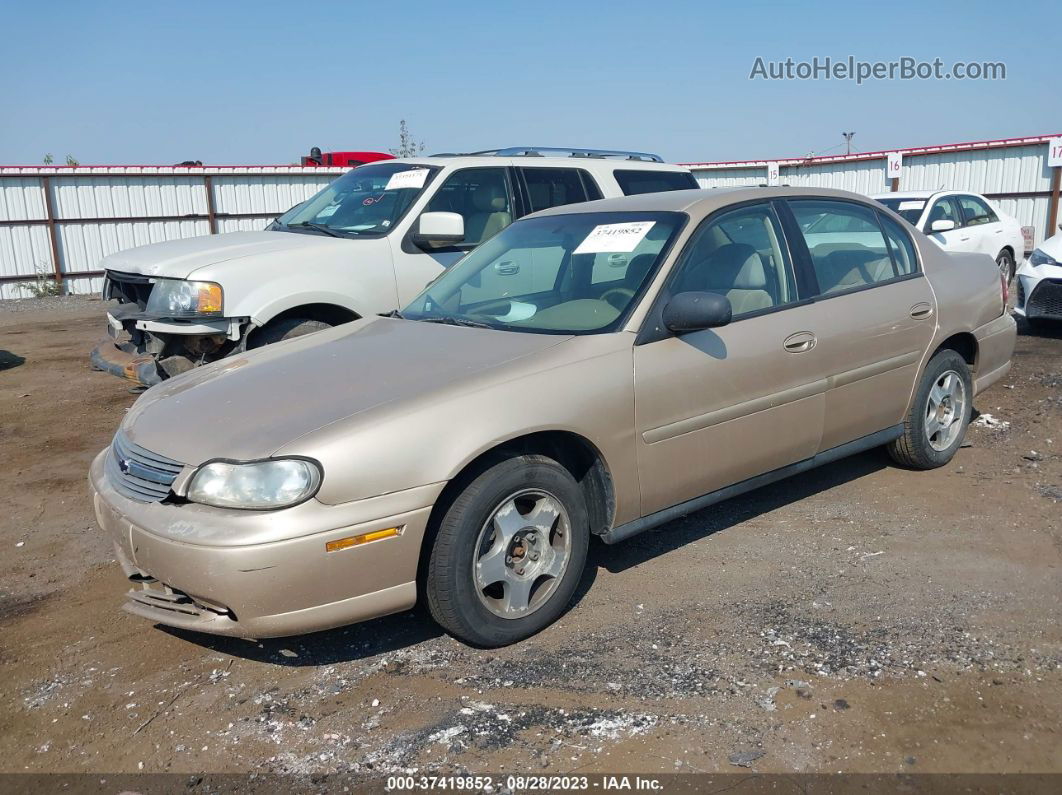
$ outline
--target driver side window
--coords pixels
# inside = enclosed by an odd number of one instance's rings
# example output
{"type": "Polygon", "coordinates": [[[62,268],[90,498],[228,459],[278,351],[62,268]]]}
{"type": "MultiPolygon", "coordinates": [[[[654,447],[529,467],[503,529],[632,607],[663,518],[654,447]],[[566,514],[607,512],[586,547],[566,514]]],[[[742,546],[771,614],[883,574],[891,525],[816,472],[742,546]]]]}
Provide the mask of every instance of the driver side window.
{"type": "Polygon", "coordinates": [[[772,207],[765,203],[739,208],[708,220],[695,232],[676,266],[676,275],[671,292],[702,291],[722,294],[730,300],[734,318],[794,302],[797,298],[794,275],[779,223],[772,207]]]}
{"type": "Polygon", "coordinates": [[[460,214],[464,220],[465,236],[461,246],[474,247],[492,237],[510,224],[513,219],[509,185],[505,168],[488,167],[464,169],[453,173],[433,196],[425,208],[425,212],[452,212],[460,214]]]}
{"type": "Polygon", "coordinates": [[[931,232],[933,222],[940,220],[946,220],[954,222],[955,228],[962,227],[962,222],[958,215],[955,205],[951,198],[942,198],[935,202],[927,219],[925,229],[927,233],[931,232]]]}

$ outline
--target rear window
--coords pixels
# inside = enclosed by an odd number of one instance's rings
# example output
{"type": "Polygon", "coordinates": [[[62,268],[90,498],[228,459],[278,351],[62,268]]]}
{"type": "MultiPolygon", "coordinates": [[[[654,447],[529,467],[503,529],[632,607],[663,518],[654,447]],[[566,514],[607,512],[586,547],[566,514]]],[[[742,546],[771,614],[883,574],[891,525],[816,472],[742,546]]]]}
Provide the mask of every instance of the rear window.
{"type": "Polygon", "coordinates": [[[631,195],[679,190],[696,189],[700,187],[691,173],[686,172],[653,171],[643,170],[614,170],[614,176],[624,195],[631,195]]]}
{"type": "Polygon", "coordinates": [[[880,198],[876,200],[886,207],[896,212],[907,221],[913,225],[917,225],[918,221],[922,214],[926,204],[926,200],[922,199],[896,198],[880,198]]]}

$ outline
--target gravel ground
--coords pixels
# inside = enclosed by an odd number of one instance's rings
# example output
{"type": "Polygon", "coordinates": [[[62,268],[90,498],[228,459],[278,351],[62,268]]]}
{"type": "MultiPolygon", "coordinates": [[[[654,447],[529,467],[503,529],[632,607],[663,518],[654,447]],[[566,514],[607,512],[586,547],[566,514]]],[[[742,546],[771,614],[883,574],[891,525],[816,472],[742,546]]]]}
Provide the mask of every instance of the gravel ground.
{"type": "Polygon", "coordinates": [[[15,322],[14,313],[33,313],[37,315],[47,315],[68,312],[76,314],[82,313],[95,307],[97,308],[103,305],[98,295],[94,294],[78,295],[48,296],[38,298],[6,299],[0,300],[0,325],[15,322]]]}
{"type": "Polygon", "coordinates": [[[951,465],[926,474],[898,469],[875,450],[719,505],[613,547],[595,544],[575,606],[559,623],[529,641],[500,651],[473,650],[442,634],[418,610],[327,633],[265,642],[223,639],[155,627],[118,610],[127,586],[94,524],[84,474],[134,398],[125,383],[88,369],[87,352],[103,332],[102,303],[81,297],[0,302],[0,437],[6,458],[0,481],[6,504],[0,532],[0,771],[343,773],[369,778],[396,772],[792,772],[1062,772],[1062,577],[1062,334],[1020,337],[1012,374],[976,402],[982,415],[951,465]]]}

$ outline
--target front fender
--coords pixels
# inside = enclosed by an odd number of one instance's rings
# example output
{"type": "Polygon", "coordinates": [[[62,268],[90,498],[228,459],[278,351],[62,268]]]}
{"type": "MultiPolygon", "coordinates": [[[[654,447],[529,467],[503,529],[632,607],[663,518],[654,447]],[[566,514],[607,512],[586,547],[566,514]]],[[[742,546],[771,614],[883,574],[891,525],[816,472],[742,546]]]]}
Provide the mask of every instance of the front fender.
{"type": "MultiPolygon", "coordinates": [[[[366,297],[362,301],[356,291],[345,293],[327,290],[315,290],[295,293],[278,297],[248,316],[255,325],[263,326],[278,315],[290,309],[313,304],[326,304],[338,306],[350,310],[359,317],[376,313],[366,307],[371,304],[379,304],[366,297]]],[[[235,316],[243,316],[243,313],[235,312],[235,316]]]]}

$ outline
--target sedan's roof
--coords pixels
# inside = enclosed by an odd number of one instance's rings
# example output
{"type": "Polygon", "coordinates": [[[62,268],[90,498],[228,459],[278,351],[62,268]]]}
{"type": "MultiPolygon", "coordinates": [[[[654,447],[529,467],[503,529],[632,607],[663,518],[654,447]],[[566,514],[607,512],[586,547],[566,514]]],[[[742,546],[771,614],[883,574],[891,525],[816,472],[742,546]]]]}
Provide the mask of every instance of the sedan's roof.
{"type": "Polygon", "coordinates": [[[560,206],[540,211],[528,217],[539,217],[579,213],[606,212],[635,212],[662,211],[683,212],[696,217],[702,217],[726,206],[743,202],[784,197],[812,197],[841,198],[866,203],[870,201],[867,196],[847,191],[825,188],[773,187],[744,187],[715,189],[683,190],[642,194],[560,206]]]}

